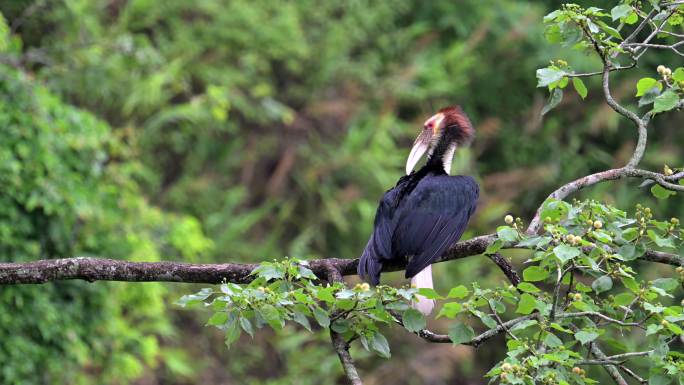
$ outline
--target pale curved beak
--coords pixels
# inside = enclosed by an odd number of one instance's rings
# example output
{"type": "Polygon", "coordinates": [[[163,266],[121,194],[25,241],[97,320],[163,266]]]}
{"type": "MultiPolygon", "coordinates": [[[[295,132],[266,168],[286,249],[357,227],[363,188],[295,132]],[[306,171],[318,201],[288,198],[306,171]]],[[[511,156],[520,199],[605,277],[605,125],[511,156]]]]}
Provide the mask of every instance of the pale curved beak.
{"type": "Polygon", "coordinates": [[[433,134],[433,130],[429,129],[424,129],[419,135],[416,139],[407,160],[406,167],[406,174],[409,175],[423,156],[430,146],[431,140],[433,134]]]}

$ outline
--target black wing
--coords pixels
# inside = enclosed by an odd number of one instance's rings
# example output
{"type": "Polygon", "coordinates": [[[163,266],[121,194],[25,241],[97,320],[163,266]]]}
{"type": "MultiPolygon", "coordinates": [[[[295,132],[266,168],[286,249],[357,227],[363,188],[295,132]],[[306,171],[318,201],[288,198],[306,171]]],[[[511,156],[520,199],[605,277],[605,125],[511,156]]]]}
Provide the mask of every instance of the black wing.
{"type": "Polygon", "coordinates": [[[401,194],[402,189],[401,182],[395,188],[388,191],[383,197],[376,212],[374,230],[361,257],[358,271],[361,278],[368,278],[372,284],[378,284],[383,262],[395,258],[402,258],[409,255],[413,256],[406,270],[406,277],[410,278],[436,260],[448,247],[459,239],[464,231],[470,217],[475,210],[479,189],[476,183],[470,176],[424,176],[414,189],[406,195],[401,194]],[[397,206],[396,200],[402,198],[397,206]]]}
{"type": "Polygon", "coordinates": [[[396,197],[399,192],[397,187],[387,191],[381,200],[377,209],[374,224],[374,230],[360,259],[358,270],[359,276],[364,279],[368,278],[376,286],[379,282],[382,265],[383,260],[388,260],[392,258],[392,236],[394,229],[394,225],[392,220],[395,209],[395,203],[396,197]]]}
{"type": "Polygon", "coordinates": [[[470,218],[475,210],[479,193],[479,189],[473,178],[466,176],[456,176],[440,175],[438,176],[428,176],[422,179],[413,191],[403,201],[395,214],[394,220],[395,224],[392,236],[392,255],[397,256],[413,255],[406,269],[405,277],[411,278],[439,258],[448,247],[460,239],[470,218]]]}

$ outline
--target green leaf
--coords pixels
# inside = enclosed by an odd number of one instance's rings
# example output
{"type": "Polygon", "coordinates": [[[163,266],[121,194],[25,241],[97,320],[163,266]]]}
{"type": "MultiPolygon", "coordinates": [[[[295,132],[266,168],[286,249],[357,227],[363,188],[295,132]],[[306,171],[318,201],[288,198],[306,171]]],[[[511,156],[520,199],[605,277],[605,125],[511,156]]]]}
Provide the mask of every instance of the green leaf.
{"type": "Polygon", "coordinates": [[[378,353],[381,356],[385,358],[390,358],[391,356],[388,342],[386,338],[381,333],[377,333],[373,335],[371,342],[371,349],[378,353]]]}
{"type": "Polygon", "coordinates": [[[633,301],[635,297],[632,293],[624,292],[626,293],[621,293],[615,296],[613,301],[615,305],[620,306],[626,306],[630,304],[633,301]]]}
{"type": "Polygon", "coordinates": [[[320,288],[316,291],[316,297],[321,300],[326,302],[333,303],[335,302],[335,298],[332,293],[334,289],[334,287],[330,286],[332,287],[320,288]]]}
{"type": "Polygon", "coordinates": [[[468,295],[469,291],[465,286],[461,285],[454,287],[449,291],[447,298],[464,298],[468,295]]]}
{"type": "Polygon", "coordinates": [[[612,8],[611,13],[612,20],[615,21],[630,15],[633,11],[632,7],[630,5],[626,4],[622,4],[612,8]]]}
{"type": "Polygon", "coordinates": [[[562,244],[555,247],[553,251],[556,256],[561,262],[563,264],[573,259],[581,254],[581,250],[577,247],[570,246],[565,244],[562,244]]]}
{"type": "Polygon", "coordinates": [[[276,265],[269,263],[263,263],[259,266],[253,270],[251,274],[255,274],[260,277],[267,279],[265,280],[280,279],[285,277],[285,271],[281,265],[276,265]]]}
{"type": "Polygon", "coordinates": [[[451,302],[443,305],[442,309],[441,309],[436,318],[439,318],[443,316],[452,319],[462,311],[462,306],[460,303],[456,302],[451,302]]]}
{"type": "Polygon", "coordinates": [[[281,317],[280,312],[272,304],[266,304],[261,307],[258,311],[262,318],[275,330],[281,329],[284,325],[284,321],[281,317]]]}
{"type": "Polygon", "coordinates": [[[326,328],[330,325],[330,319],[326,311],[325,311],[321,308],[317,306],[316,305],[313,309],[313,314],[315,319],[320,326],[326,328]]]}
{"type": "Polygon", "coordinates": [[[587,89],[582,79],[578,77],[573,77],[572,79],[573,85],[576,91],[582,99],[585,99],[588,93],[587,89]]]}
{"type": "Polygon", "coordinates": [[[175,303],[183,307],[190,306],[200,303],[213,294],[213,289],[209,288],[202,288],[198,293],[186,295],[183,296],[175,303]]]}
{"type": "Polygon", "coordinates": [[[522,282],[517,286],[519,290],[529,293],[540,292],[540,288],[539,290],[534,284],[526,282],[522,282]]]}
{"type": "Polygon", "coordinates": [[[403,313],[402,318],[402,322],[404,326],[408,331],[413,332],[418,332],[426,327],[426,321],[422,313],[417,310],[413,308],[409,308],[403,313]]]}
{"type": "Polygon", "coordinates": [[[599,334],[595,332],[590,332],[582,330],[581,330],[575,333],[575,339],[579,341],[583,345],[594,340],[598,338],[599,334]]]}
{"type": "Polygon", "coordinates": [[[560,69],[547,67],[548,68],[542,68],[537,70],[536,74],[538,81],[537,87],[545,87],[552,83],[559,81],[566,75],[565,71],[560,69]]]}
{"type": "Polygon", "coordinates": [[[500,250],[504,243],[503,243],[501,239],[498,239],[488,245],[486,249],[484,254],[490,255],[495,253],[500,250]]]}
{"type": "Polygon", "coordinates": [[[672,195],[676,195],[676,192],[674,191],[669,190],[663,187],[658,184],[654,184],[651,188],[650,190],[653,196],[657,198],[658,199],[666,199],[670,197],[672,195]]]}
{"type": "Polygon", "coordinates": [[[222,325],[228,320],[228,314],[225,312],[217,312],[212,315],[207,322],[206,326],[207,325],[217,326],[222,325]]]}
{"type": "Polygon", "coordinates": [[[636,86],[637,90],[636,96],[638,97],[645,94],[653,88],[657,88],[659,91],[662,90],[662,85],[657,79],[646,77],[639,80],[636,86]]]}
{"type": "Polygon", "coordinates": [[[541,281],[547,278],[549,276],[549,272],[539,266],[530,266],[523,271],[523,276],[524,280],[532,282],[541,281]]]}
{"type": "Polygon", "coordinates": [[[238,326],[237,322],[231,322],[226,330],[225,338],[224,341],[226,345],[226,346],[230,347],[240,336],[240,329],[238,326]]]}
{"type": "Polygon", "coordinates": [[[293,315],[293,319],[294,321],[302,326],[309,331],[312,331],[311,326],[309,321],[306,315],[298,311],[295,311],[293,315]]]}
{"type": "Polygon", "coordinates": [[[442,298],[434,289],[430,288],[419,288],[417,292],[417,294],[421,295],[426,298],[429,299],[440,299],[442,298]]]}
{"type": "Polygon", "coordinates": [[[678,280],[671,278],[660,278],[653,281],[653,286],[657,287],[667,292],[673,291],[675,289],[679,286],[679,284],[678,280]]]}
{"type": "Polygon", "coordinates": [[[252,324],[249,319],[243,316],[239,316],[239,322],[240,326],[246,333],[252,337],[253,337],[254,333],[254,330],[252,324]]]}
{"type": "Polygon", "coordinates": [[[547,332],[546,336],[544,339],[544,344],[552,348],[555,348],[560,346],[563,345],[563,341],[554,334],[549,332],[547,332]]]}
{"type": "Polygon", "coordinates": [[[592,284],[592,288],[597,294],[600,293],[610,290],[613,286],[613,282],[609,275],[604,275],[596,279],[592,284]]]}
{"type": "Polygon", "coordinates": [[[548,100],[546,105],[542,108],[541,115],[543,116],[558,105],[562,101],[563,93],[562,89],[558,88],[554,88],[551,92],[548,100]]]}
{"type": "Polygon", "coordinates": [[[684,67],[678,67],[672,74],[673,81],[674,80],[678,82],[684,81],[684,67]]]}
{"type": "Polygon", "coordinates": [[[534,325],[538,324],[538,320],[524,320],[514,324],[510,329],[511,332],[515,331],[522,330],[534,325]]]}
{"type": "Polygon", "coordinates": [[[474,330],[468,325],[461,323],[455,323],[450,325],[448,335],[454,345],[462,344],[462,343],[471,341],[475,334],[474,330]]]}
{"type": "Polygon", "coordinates": [[[497,235],[501,240],[509,242],[513,242],[517,240],[519,235],[517,231],[511,227],[509,226],[499,226],[497,229],[497,235]]]}
{"type": "Polygon", "coordinates": [[[655,242],[657,246],[661,247],[670,248],[677,248],[674,244],[673,239],[669,237],[668,238],[664,238],[655,233],[655,231],[651,229],[649,229],[648,231],[647,229],[647,234],[651,240],[655,242]]]}
{"type": "Polygon", "coordinates": [[[655,98],[653,112],[656,113],[668,111],[674,109],[678,104],[680,100],[678,95],[672,90],[667,90],[659,96],[655,98]]]}
{"type": "Polygon", "coordinates": [[[531,313],[535,309],[536,305],[536,299],[531,295],[527,293],[523,293],[520,298],[516,312],[517,313],[526,315],[531,313]]]}
{"type": "MultiPolygon", "coordinates": [[[[618,254],[621,256],[624,261],[629,261],[637,259],[638,257],[635,246],[631,244],[626,244],[621,246],[618,250],[618,254]]],[[[623,238],[625,236],[624,232],[623,234],[623,238]]]]}

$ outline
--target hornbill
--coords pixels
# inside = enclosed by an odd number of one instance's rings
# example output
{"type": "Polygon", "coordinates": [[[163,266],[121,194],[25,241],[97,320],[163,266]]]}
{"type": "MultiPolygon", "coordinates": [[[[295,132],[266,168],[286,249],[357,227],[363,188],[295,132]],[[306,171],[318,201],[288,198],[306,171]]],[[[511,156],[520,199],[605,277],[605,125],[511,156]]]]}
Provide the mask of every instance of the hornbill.
{"type": "MultiPolygon", "coordinates": [[[[383,264],[389,261],[411,257],[405,271],[405,278],[411,278],[412,286],[420,288],[433,288],[431,264],[435,262],[450,245],[458,241],[475,209],[480,188],[471,176],[449,176],[454,151],[460,146],[469,144],[474,135],[474,129],[468,118],[459,106],[451,106],[440,110],[426,121],[421,132],[415,141],[406,163],[406,175],[401,177],[395,187],[385,193],[377,208],[373,231],[362,255],[358,267],[358,274],[376,286],[379,282],[383,264]],[[426,164],[416,172],[412,170],[427,151],[428,156],[426,164]]],[[[434,302],[418,295],[418,301],[412,305],[427,316],[434,308],[434,302]]]]}

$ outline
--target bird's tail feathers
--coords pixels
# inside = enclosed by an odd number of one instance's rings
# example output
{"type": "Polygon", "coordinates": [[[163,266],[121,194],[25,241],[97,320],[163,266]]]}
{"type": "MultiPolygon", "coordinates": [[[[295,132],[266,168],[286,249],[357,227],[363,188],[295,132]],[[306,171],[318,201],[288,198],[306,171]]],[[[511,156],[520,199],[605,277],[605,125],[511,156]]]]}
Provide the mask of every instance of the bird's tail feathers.
{"type": "MultiPolygon", "coordinates": [[[[411,286],[418,288],[434,288],[433,285],[432,270],[431,265],[429,265],[411,278],[411,286]]],[[[417,300],[412,303],[412,306],[426,316],[428,316],[432,311],[435,305],[435,301],[427,298],[421,295],[417,295],[417,300]]]]}
{"type": "Polygon", "coordinates": [[[358,273],[361,278],[368,281],[374,285],[378,285],[380,280],[380,274],[383,267],[382,263],[375,258],[366,250],[361,257],[359,262],[358,269],[358,273]]]}

